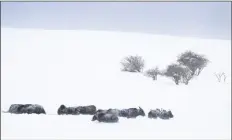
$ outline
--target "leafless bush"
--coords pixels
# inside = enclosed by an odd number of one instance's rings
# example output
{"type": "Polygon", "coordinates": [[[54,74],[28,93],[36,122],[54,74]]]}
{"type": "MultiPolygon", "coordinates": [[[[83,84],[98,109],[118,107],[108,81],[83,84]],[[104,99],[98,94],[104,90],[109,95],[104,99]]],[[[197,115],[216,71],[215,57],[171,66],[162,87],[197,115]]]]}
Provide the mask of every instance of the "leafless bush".
{"type": "Polygon", "coordinates": [[[193,76],[191,71],[188,67],[184,66],[182,67],[183,71],[181,78],[181,82],[187,85],[188,85],[189,81],[193,78],[193,76]]]}
{"type": "Polygon", "coordinates": [[[214,74],[216,77],[219,83],[220,81],[221,83],[222,78],[223,79],[225,83],[227,77],[224,72],[221,73],[214,73],[214,74]]]}
{"type": "Polygon", "coordinates": [[[205,56],[198,54],[195,53],[191,51],[187,51],[183,53],[179,56],[178,55],[178,60],[176,60],[180,63],[179,64],[187,66],[191,71],[192,76],[196,75],[197,77],[200,74],[204,67],[206,67],[209,61],[205,56]]]}
{"type": "Polygon", "coordinates": [[[175,85],[179,85],[180,81],[181,82],[187,85],[192,78],[193,78],[193,76],[190,69],[188,67],[178,64],[172,64],[168,66],[165,73],[164,74],[164,75],[173,79],[173,81],[177,84],[175,85]]]}
{"type": "Polygon", "coordinates": [[[158,68],[157,66],[155,69],[150,69],[145,72],[145,75],[152,78],[153,80],[157,80],[157,76],[160,75],[161,75],[161,73],[159,69],[158,68]]]}
{"type": "Polygon", "coordinates": [[[134,56],[129,56],[124,58],[121,63],[123,67],[122,70],[122,71],[135,72],[141,72],[143,70],[144,66],[144,61],[141,56],[137,56],[138,55],[134,56]]]}

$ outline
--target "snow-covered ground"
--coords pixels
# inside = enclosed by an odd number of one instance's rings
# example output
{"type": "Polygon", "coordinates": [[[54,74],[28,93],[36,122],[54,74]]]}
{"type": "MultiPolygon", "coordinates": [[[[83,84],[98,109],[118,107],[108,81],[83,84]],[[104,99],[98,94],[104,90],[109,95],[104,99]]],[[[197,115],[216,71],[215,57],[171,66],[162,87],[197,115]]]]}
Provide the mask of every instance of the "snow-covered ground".
{"type": "Polygon", "coordinates": [[[186,138],[231,139],[231,45],[230,40],[211,40],[155,35],[117,32],[95,31],[69,31],[1,28],[1,110],[8,110],[10,105],[16,103],[26,103],[41,104],[45,109],[48,115],[16,115],[7,113],[1,114],[1,138],[5,139],[14,138],[20,139],[51,138],[101,138],[105,139],[110,138],[131,138],[135,139],[140,138],[186,138]],[[145,70],[157,66],[161,68],[165,68],[169,64],[176,61],[177,55],[187,50],[191,50],[197,53],[204,54],[211,61],[207,67],[203,70],[199,77],[194,78],[188,85],[182,85],[176,86],[173,81],[164,77],[160,77],[155,81],[138,73],[129,73],[120,71],[121,66],[120,62],[125,56],[138,54],[145,59],[145,70]],[[74,116],[61,116],[55,115],[58,108],[62,103],[68,106],[93,104],[102,109],[111,108],[125,108],[141,106],[147,114],[150,109],[161,108],[173,110],[174,118],[170,120],[150,119],[146,117],[139,117],[136,119],[128,119],[120,118],[119,123],[113,124],[100,123],[91,121],[92,116],[86,116],[82,115],[74,116]],[[225,72],[227,76],[226,82],[219,83],[214,75],[215,72],[225,72]]]}

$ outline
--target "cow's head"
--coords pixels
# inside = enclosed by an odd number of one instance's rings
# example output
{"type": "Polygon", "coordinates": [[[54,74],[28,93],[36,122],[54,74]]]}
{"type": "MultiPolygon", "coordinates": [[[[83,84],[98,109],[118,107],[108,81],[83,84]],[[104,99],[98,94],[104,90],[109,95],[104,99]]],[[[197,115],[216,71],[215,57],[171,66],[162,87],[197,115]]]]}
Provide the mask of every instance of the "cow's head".
{"type": "Polygon", "coordinates": [[[95,114],[92,119],[92,121],[98,120],[97,119],[97,118],[96,114],[95,114]]]}
{"type": "Polygon", "coordinates": [[[65,105],[62,104],[59,109],[62,110],[66,108],[65,105]]]}
{"type": "Polygon", "coordinates": [[[144,116],[145,116],[145,114],[144,110],[140,107],[139,108],[139,115],[144,116]]]}

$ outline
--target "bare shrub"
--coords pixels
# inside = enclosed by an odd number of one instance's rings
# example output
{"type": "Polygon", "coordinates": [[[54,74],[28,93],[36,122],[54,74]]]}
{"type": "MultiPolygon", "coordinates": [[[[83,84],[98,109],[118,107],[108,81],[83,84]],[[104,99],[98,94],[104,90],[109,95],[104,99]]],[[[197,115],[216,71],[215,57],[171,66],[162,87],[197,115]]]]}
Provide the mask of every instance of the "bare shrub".
{"type": "Polygon", "coordinates": [[[141,72],[143,70],[144,66],[144,61],[141,56],[135,55],[137,56],[129,56],[124,58],[121,63],[123,67],[122,70],[122,71],[135,72],[141,72]]]}
{"type": "Polygon", "coordinates": [[[179,64],[187,66],[191,71],[192,76],[194,75],[198,76],[204,68],[205,67],[206,67],[209,61],[205,56],[198,54],[195,53],[191,51],[187,51],[178,56],[178,60],[176,60],[180,63],[179,64]]]}
{"type": "Polygon", "coordinates": [[[183,71],[181,78],[181,82],[187,85],[188,85],[189,81],[193,78],[193,76],[191,71],[188,67],[184,66],[182,67],[183,71]]]}
{"type": "Polygon", "coordinates": [[[185,66],[178,64],[172,64],[168,66],[165,73],[164,74],[164,75],[173,79],[173,81],[177,84],[175,85],[179,85],[180,81],[181,82],[187,85],[189,82],[193,77],[193,76],[189,68],[185,66]]]}
{"type": "Polygon", "coordinates": [[[216,77],[219,83],[220,81],[221,83],[222,78],[223,79],[225,83],[227,77],[224,72],[221,73],[214,73],[214,74],[216,77]]]}
{"type": "Polygon", "coordinates": [[[161,73],[159,69],[158,68],[157,66],[155,69],[150,69],[145,72],[145,75],[152,78],[153,80],[157,80],[157,76],[160,75],[161,75],[161,73]]]}

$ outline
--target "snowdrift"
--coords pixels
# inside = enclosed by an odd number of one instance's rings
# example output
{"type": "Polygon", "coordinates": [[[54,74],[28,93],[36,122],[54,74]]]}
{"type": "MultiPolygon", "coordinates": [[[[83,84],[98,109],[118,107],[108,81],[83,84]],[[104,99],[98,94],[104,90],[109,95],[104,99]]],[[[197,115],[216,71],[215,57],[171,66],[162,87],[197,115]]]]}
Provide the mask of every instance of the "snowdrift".
{"type": "Polygon", "coordinates": [[[79,31],[23,29],[1,28],[1,35],[1,110],[8,110],[11,104],[22,104],[29,103],[42,105],[45,108],[47,115],[27,115],[1,114],[1,136],[3,139],[10,138],[20,138],[24,139],[43,138],[100,138],[104,139],[111,138],[176,138],[227,139],[231,138],[231,74],[231,45],[230,40],[215,40],[166,36],[119,32],[93,31],[77,30],[79,31]],[[205,55],[210,61],[209,65],[204,69],[200,75],[192,80],[187,86],[183,84],[176,86],[174,82],[167,78],[158,76],[158,80],[154,81],[140,73],[130,73],[120,71],[121,67],[120,62],[125,56],[138,54],[145,59],[145,70],[157,66],[163,70],[167,65],[176,61],[178,55],[187,50],[191,50],[197,53],[205,55]],[[62,104],[69,106],[82,105],[88,105],[92,104],[101,109],[116,108],[142,107],[146,113],[146,117],[139,117],[136,119],[120,119],[119,123],[115,124],[104,124],[91,121],[92,116],[60,116],[56,115],[58,107],[62,104]],[[173,110],[174,118],[170,120],[152,120],[147,118],[147,114],[150,109],[161,108],[173,110]],[[214,75],[215,72],[225,72],[227,76],[226,82],[219,83],[214,75]]]}

